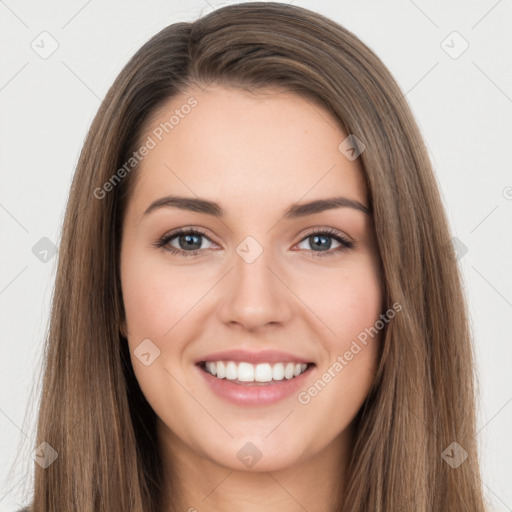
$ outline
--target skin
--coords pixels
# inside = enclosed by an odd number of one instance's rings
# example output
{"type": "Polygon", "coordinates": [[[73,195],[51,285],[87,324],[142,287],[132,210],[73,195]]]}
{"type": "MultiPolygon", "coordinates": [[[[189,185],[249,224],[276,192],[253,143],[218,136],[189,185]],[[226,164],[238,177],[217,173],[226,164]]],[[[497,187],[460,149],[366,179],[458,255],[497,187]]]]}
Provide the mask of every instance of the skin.
{"type": "MultiPolygon", "coordinates": [[[[192,95],[199,104],[141,161],[138,180],[124,217],[121,253],[121,278],[126,317],[121,329],[128,339],[133,367],[141,389],[158,417],[158,439],[162,449],[167,480],[167,495],[179,500],[180,510],[221,511],[335,511],[335,496],[345,488],[346,470],[354,439],[353,420],[368,394],[375,374],[380,339],[378,334],[306,405],[299,403],[296,393],[275,404],[258,407],[238,407],[213,394],[193,364],[198,358],[220,350],[239,348],[251,350],[277,349],[304,357],[317,364],[302,391],[312,385],[351,345],[359,333],[376,322],[383,310],[378,253],[371,215],[346,206],[291,220],[283,219],[283,211],[292,204],[341,195],[369,206],[360,160],[350,161],[337,148],[347,136],[326,110],[292,93],[250,94],[241,90],[212,86],[202,91],[195,89],[174,98],[153,116],[142,141],[192,95]],[[220,203],[227,213],[222,220],[206,214],[164,207],[142,216],[151,202],[170,194],[205,198],[220,203]],[[189,227],[200,227],[208,236],[199,238],[202,254],[185,258],[152,245],[171,230],[189,227]],[[331,255],[327,256],[308,236],[312,228],[332,228],[357,245],[350,250],[335,252],[340,243],[329,237],[331,255]],[[235,250],[250,235],[262,246],[263,253],[249,265],[235,250]],[[160,355],[146,367],[133,352],[147,338],[160,350],[160,355]],[[246,467],[236,455],[250,441],[263,455],[253,467],[246,467]]],[[[167,244],[183,251],[190,251],[179,235],[167,244]]]]}

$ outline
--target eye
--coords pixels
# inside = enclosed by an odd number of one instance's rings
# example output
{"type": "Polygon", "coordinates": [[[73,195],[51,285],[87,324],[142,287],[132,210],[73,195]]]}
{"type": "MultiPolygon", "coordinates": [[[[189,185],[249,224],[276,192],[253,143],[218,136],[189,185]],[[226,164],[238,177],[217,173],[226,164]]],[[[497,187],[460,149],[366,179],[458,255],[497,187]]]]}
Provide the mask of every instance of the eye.
{"type": "Polygon", "coordinates": [[[317,257],[331,256],[348,250],[355,247],[355,243],[347,239],[336,230],[329,228],[323,228],[314,230],[306,235],[300,243],[309,242],[312,247],[320,248],[320,251],[313,251],[312,256],[317,257]],[[331,243],[327,240],[334,239],[340,245],[331,251],[331,243]]]}
{"type": "MultiPolygon", "coordinates": [[[[183,229],[182,228],[166,234],[153,245],[158,248],[162,248],[172,254],[183,256],[195,256],[203,251],[201,238],[209,239],[204,232],[196,228],[183,229]],[[179,247],[170,245],[173,240],[177,239],[179,247]]],[[[317,229],[309,233],[302,239],[300,243],[309,242],[312,247],[320,248],[320,251],[313,250],[313,256],[328,256],[349,250],[355,247],[355,243],[347,239],[334,229],[328,228],[317,229]],[[331,251],[331,244],[327,239],[333,239],[340,245],[331,251]]]]}
{"type": "Polygon", "coordinates": [[[154,245],[158,248],[163,248],[172,254],[184,256],[193,256],[199,254],[201,251],[201,238],[205,238],[209,240],[205,233],[196,228],[192,229],[181,229],[181,228],[165,235],[158,241],[154,245]],[[168,244],[176,238],[180,247],[176,248],[168,244]],[[184,250],[186,249],[194,249],[192,250],[184,250]]]}

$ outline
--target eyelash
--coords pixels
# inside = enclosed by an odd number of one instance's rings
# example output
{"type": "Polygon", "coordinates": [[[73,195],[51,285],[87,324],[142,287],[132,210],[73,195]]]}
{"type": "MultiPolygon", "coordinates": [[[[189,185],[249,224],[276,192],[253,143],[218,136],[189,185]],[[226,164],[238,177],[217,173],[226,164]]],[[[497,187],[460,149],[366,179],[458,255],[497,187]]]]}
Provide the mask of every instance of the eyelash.
{"type": "MultiPolygon", "coordinates": [[[[321,257],[330,256],[347,251],[355,247],[356,244],[342,236],[335,230],[330,228],[329,228],[323,228],[319,229],[315,229],[304,236],[299,243],[314,235],[328,235],[328,238],[332,238],[341,244],[339,247],[333,250],[323,251],[313,251],[313,257],[321,257]]],[[[206,233],[197,228],[191,229],[183,229],[181,228],[173,232],[167,233],[162,237],[153,245],[157,248],[162,248],[172,254],[186,257],[197,255],[205,249],[200,249],[192,251],[185,251],[174,248],[165,247],[174,237],[181,235],[200,235],[208,239],[209,239],[206,233]]]]}

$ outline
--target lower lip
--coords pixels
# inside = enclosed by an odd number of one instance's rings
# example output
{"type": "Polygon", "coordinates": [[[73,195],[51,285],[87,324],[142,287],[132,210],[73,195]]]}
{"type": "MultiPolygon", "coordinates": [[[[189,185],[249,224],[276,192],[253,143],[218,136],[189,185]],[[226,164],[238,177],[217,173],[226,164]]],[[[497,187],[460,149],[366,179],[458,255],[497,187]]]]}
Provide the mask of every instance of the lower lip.
{"type": "Polygon", "coordinates": [[[245,383],[243,384],[237,384],[225,378],[221,379],[215,377],[204,370],[198,365],[195,365],[213,392],[220,397],[234,404],[242,406],[262,406],[275,403],[289,396],[299,389],[310,376],[315,367],[314,365],[310,365],[307,370],[298,376],[291,379],[284,379],[271,384],[262,385],[245,383]]]}

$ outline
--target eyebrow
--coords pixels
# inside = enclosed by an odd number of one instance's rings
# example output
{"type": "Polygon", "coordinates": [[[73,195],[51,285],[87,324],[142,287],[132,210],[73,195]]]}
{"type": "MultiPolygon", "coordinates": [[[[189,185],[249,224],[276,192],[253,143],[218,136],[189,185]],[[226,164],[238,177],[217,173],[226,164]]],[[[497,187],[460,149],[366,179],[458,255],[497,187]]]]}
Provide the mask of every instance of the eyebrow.
{"type": "MultiPolygon", "coordinates": [[[[371,214],[371,209],[358,201],[344,197],[334,197],[332,198],[314,200],[306,203],[296,203],[290,206],[284,213],[285,219],[294,219],[322,212],[328,210],[344,207],[355,209],[369,215],[371,214]]],[[[166,207],[172,207],[209,215],[220,218],[225,218],[225,211],[218,203],[205,199],[170,195],[156,200],[146,209],[141,218],[158,209],[166,207]]]]}

